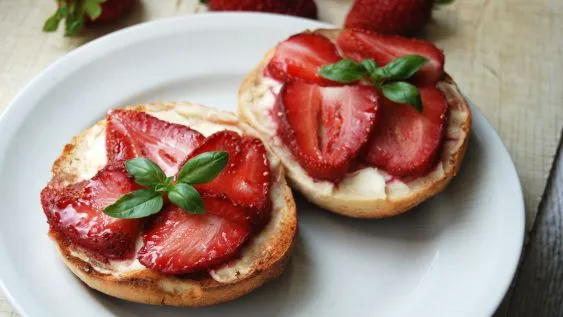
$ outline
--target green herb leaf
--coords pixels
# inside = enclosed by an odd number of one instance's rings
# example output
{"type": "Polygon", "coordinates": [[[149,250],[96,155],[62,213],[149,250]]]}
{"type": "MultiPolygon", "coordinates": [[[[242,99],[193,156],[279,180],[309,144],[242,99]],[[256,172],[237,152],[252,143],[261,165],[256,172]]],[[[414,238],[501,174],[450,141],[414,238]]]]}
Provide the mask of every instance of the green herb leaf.
{"type": "Polygon", "coordinates": [[[454,2],[454,0],[434,0],[434,4],[439,5],[445,5],[450,4],[454,2]]]}
{"type": "Polygon", "coordinates": [[[100,16],[102,12],[102,8],[100,4],[106,1],[107,0],[84,0],[82,3],[82,8],[81,8],[84,13],[88,14],[91,20],[94,20],[100,16]]]}
{"type": "Polygon", "coordinates": [[[172,187],[168,194],[168,197],[170,201],[187,212],[193,214],[201,214],[205,213],[205,210],[202,198],[194,187],[188,184],[182,183],[178,183],[172,187]]]}
{"type": "Polygon", "coordinates": [[[104,213],[115,218],[128,219],[145,217],[156,213],[160,211],[163,205],[163,199],[160,194],[151,189],[141,189],[122,196],[114,203],[104,208],[104,213]]]}
{"type": "Polygon", "coordinates": [[[409,83],[400,81],[382,85],[381,88],[384,95],[388,99],[397,103],[407,104],[413,106],[417,111],[422,112],[422,107],[421,98],[419,92],[415,86],[409,83]]]}
{"type": "Polygon", "coordinates": [[[207,152],[200,154],[186,162],[177,175],[177,183],[197,184],[206,183],[216,178],[226,165],[228,161],[228,153],[224,151],[217,151],[213,152],[207,152]]]}
{"type": "Polygon", "coordinates": [[[363,65],[367,72],[369,74],[373,73],[378,67],[377,63],[372,59],[365,59],[361,61],[362,66],[363,65]]]}
{"type": "Polygon", "coordinates": [[[154,186],[154,190],[158,192],[168,192],[172,189],[173,185],[173,177],[168,177],[162,182],[155,185],[154,186]]]}
{"type": "Polygon", "coordinates": [[[134,177],[136,183],[146,186],[153,186],[159,183],[164,182],[167,178],[165,174],[161,168],[156,164],[150,160],[143,157],[139,157],[127,161],[125,165],[128,173],[134,177]]]}
{"type": "Polygon", "coordinates": [[[376,70],[375,73],[383,79],[389,81],[402,80],[407,79],[413,76],[424,64],[428,62],[428,58],[418,55],[406,55],[408,56],[403,56],[392,61],[383,67],[376,70]]]}
{"type": "Polygon", "coordinates": [[[349,83],[360,80],[367,74],[366,67],[362,64],[346,59],[344,59],[334,64],[330,64],[325,66],[320,69],[319,74],[323,77],[330,80],[342,83],[349,83]]]}

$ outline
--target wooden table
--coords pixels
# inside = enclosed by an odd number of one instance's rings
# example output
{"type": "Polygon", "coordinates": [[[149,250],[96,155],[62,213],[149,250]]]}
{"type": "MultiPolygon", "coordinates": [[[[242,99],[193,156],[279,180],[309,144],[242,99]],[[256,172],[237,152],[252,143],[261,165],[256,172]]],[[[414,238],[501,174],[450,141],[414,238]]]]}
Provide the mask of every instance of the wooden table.
{"type": "MultiPolygon", "coordinates": [[[[460,1],[454,4],[437,10],[425,36],[446,51],[446,69],[456,80],[465,94],[474,102],[500,134],[515,162],[523,185],[526,202],[526,226],[528,230],[532,228],[555,154],[563,124],[563,0],[478,0],[460,1]]],[[[41,28],[44,20],[54,9],[54,1],[38,0],[0,0],[0,111],[25,84],[57,58],[88,41],[125,26],[166,17],[191,14],[205,10],[194,0],[144,0],[138,9],[118,24],[89,31],[81,37],[69,39],[57,34],[43,34],[41,28]]],[[[533,307],[543,307],[552,316],[563,316],[561,305],[563,277],[561,230],[561,195],[563,185],[554,181],[542,204],[540,221],[533,235],[521,270],[523,274],[517,282],[514,292],[498,311],[499,316],[525,316],[524,312],[535,312],[535,316],[548,316],[533,307]],[[548,285],[552,297],[545,296],[548,285]],[[540,269],[544,274],[538,277],[535,272],[540,269]],[[542,285],[543,280],[552,282],[542,285]],[[534,296],[527,296],[533,290],[534,296]]],[[[317,0],[321,20],[341,24],[352,0],[317,0]]],[[[5,297],[0,293],[0,317],[16,316],[5,297]]],[[[563,171],[551,178],[556,180],[563,178],[563,171]]]]}

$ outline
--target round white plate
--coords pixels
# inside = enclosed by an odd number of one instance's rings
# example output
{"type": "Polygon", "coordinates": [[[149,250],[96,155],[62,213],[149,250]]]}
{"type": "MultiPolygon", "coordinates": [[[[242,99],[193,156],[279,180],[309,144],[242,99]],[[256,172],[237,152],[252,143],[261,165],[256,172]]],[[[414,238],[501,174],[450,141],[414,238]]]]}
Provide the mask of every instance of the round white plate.
{"type": "Polygon", "coordinates": [[[0,119],[0,277],[5,291],[19,312],[27,317],[150,316],[245,316],[486,316],[493,312],[505,293],[515,270],[522,246],[524,227],[524,210],[521,189],[515,168],[499,137],[475,107],[472,138],[461,172],[445,191],[404,216],[382,221],[353,220],[329,214],[299,198],[298,205],[300,219],[298,244],[290,266],[281,278],[247,296],[229,303],[202,309],[186,309],[148,306],[117,300],[88,289],[65,268],[47,234],[47,225],[39,201],[39,192],[50,178],[51,164],[71,137],[101,118],[109,108],[150,101],[187,100],[235,111],[238,86],[244,76],[276,42],[305,29],[328,26],[314,21],[283,16],[251,14],[206,14],[151,22],[120,31],[90,43],[72,52],[44,71],[17,96],[0,119]]]}

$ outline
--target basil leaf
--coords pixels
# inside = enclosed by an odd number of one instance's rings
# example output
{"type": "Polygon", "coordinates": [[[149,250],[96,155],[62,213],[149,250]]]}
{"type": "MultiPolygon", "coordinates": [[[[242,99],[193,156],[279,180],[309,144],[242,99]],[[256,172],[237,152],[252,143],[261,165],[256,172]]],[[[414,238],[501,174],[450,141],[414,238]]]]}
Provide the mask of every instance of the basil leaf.
{"type": "Polygon", "coordinates": [[[224,151],[217,151],[213,152],[206,152],[198,155],[187,161],[180,170],[177,176],[177,182],[180,183],[197,184],[206,183],[217,177],[220,172],[224,169],[228,161],[228,153],[224,151]]]}
{"type": "Polygon", "coordinates": [[[153,186],[154,190],[157,192],[167,192],[171,190],[173,182],[173,177],[169,177],[164,180],[164,181],[153,186]]]}
{"type": "Polygon", "coordinates": [[[334,64],[330,64],[325,66],[320,69],[319,74],[323,77],[330,80],[342,83],[349,83],[360,80],[367,74],[365,66],[348,59],[344,59],[334,64]]]}
{"type": "Polygon", "coordinates": [[[168,193],[168,197],[170,201],[187,212],[193,214],[201,214],[205,213],[205,210],[202,198],[194,187],[188,184],[183,183],[179,183],[174,185],[168,193]]]}
{"type": "Polygon", "coordinates": [[[408,55],[396,59],[390,62],[383,67],[376,70],[375,73],[384,79],[389,81],[402,80],[407,79],[413,76],[428,60],[426,57],[418,55],[408,55]]]}
{"type": "Polygon", "coordinates": [[[134,177],[136,183],[146,186],[152,186],[164,182],[167,178],[162,169],[156,164],[150,160],[143,157],[139,157],[127,161],[125,164],[127,171],[130,175],[134,177]]]}
{"type": "Polygon", "coordinates": [[[150,189],[141,189],[125,195],[120,198],[112,204],[104,208],[103,212],[111,217],[125,219],[140,218],[145,217],[156,213],[160,211],[163,205],[163,199],[160,194],[150,189]]]}
{"type": "Polygon", "coordinates": [[[419,92],[415,86],[409,83],[400,81],[382,85],[381,88],[384,96],[390,100],[398,103],[407,104],[413,106],[417,111],[422,112],[422,107],[421,98],[419,92]]]}
{"type": "Polygon", "coordinates": [[[362,66],[363,65],[367,72],[369,74],[373,73],[378,67],[377,63],[372,59],[365,59],[361,61],[362,66]]]}

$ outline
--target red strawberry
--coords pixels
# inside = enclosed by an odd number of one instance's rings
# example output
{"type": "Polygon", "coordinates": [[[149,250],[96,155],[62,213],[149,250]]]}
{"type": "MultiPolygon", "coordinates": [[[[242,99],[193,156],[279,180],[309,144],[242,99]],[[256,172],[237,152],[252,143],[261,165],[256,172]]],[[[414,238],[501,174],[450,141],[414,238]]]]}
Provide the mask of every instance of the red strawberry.
{"type": "Polygon", "coordinates": [[[341,60],[334,43],[324,36],[319,34],[309,33],[301,33],[291,37],[283,42],[279,43],[274,54],[267,67],[267,75],[272,77],[281,81],[286,81],[290,79],[299,79],[314,83],[326,85],[336,84],[335,83],[321,77],[318,73],[321,67],[325,65],[335,63],[341,60]]]}
{"type": "Polygon", "coordinates": [[[444,53],[432,43],[424,41],[395,36],[385,35],[358,29],[346,29],[342,31],[337,40],[337,44],[345,56],[354,60],[359,61],[366,58],[373,58],[380,67],[399,57],[407,55],[415,54],[423,56],[429,59],[429,62],[422,67],[413,78],[416,83],[421,84],[431,84],[441,79],[444,71],[444,53]]]}
{"type": "Polygon", "coordinates": [[[139,229],[139,220],[131,219],[119,219],[108,216],[103,213],[103,208],[112,203],[123,195],[139,188],[128,175],[122,163],[107,166],[96,174],[92,179],[83,181],[64,188],[56,188],[49,186],[43,189],[41,193],[41,202],[51,228],[77,244],[103,257],[113,259],[121,259],[133,256],[136,237],[139,229]]]}
{"type": "Polygon", "coordinates": [[[434,0],[356,0],[349,12],[346,18],[345,27],[352,28],[360,28],[388,34],[408,35],[420,32],[428,22],[430,18],[434,0]]]}
{"type": "Polygon", "coordinates": [[[367,151],[364,159],[371,164],[397,176],[414,176],[422,174],[430,169],[435,161],[438,150],[443,136],[446,123],[447,102],[443,93],[435,87],[419,87],[423,106],[423,112],[419,113],[410,106],[403,104],[397,104],[385,99],[382,103],[379,121],[367,146],[367,151]]]}
{"type": "Polygon", "coordinates": [[[278,121],[278,133],[283,141],[291,150],[301,165],[311,177],[327,180],[338,180],[346,173],[361,147],[366,143],[376,119],[376,111],[380,98],[379,94],[372,86],[357,86],[323,87],[296,81],[285,83],[276,102],[276,117],[278,121]]]}
{"type": "Polygon", "coordinates": [[[229,155],[229,159],[226,167],[215,179],[208,183],[196,185],[197,189],[202,192],[226,197],[236,204],[246,207],[261,209],[267,208],[269,200],[268,195],[270,184],[270,170],[269,163],[264,146],[261,141],[255,138],[243,137],[232,131],[224,130],[211,135],[190,155],[188,159],[204,152],[213,151],[226,151],[229,155]]]}
{"type": "Polygon", "coordinates": [[[165,274],[183,274],[209,268],[224,262],[232,258],[248,236],[250,231],[249,227],[213,214],[214,209],[208,209],[208,213],[201,215],[188,214],[175,206],[171,205],[159,213],[155,222],[143,236],[144,245],[138,253],[138,260],[145,266],[165,274]]]}
{"type": "Polygon", "coordinates": [[[122,110],[110,110],[107,118],[106,145],[107,156],[109,162],[131,159],[137,157],[146,157],[152,160],[160,166],[168,176],[175,175],[185,158],[205,139],[200,133],[185,126],[160,120],[143,112],[122,110]]]}
{"type": "MultiPolygon", "coordinates": [[[[114,22],[130,11],[136,4],[137,0],[106,0],[101,3],[101,14],[97,18],[93,20],[87,16],[86,23],[93,24],[114,22]]],[[[92,0],[85,0],[90,1],[92,0]]]]}
{"type": "Polygon", "coordinates": [[[207,3],[210,10],[217,11],[249,11],[268,12],[275,13],[298,16],[315,19],[317,18],[317,8],[313,0],[235,0],[208,0],[207,3]]]}

